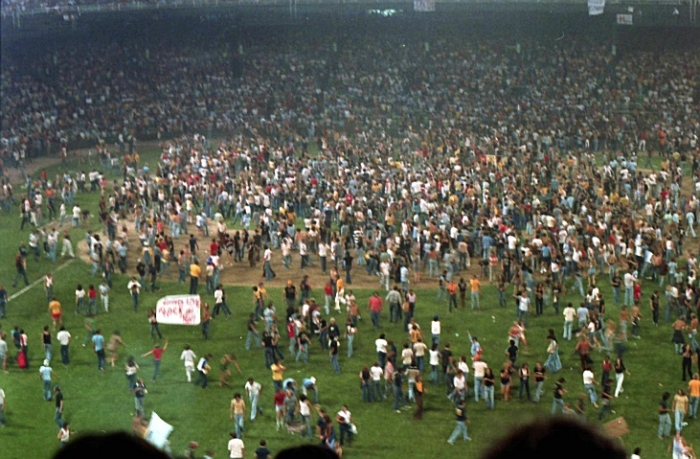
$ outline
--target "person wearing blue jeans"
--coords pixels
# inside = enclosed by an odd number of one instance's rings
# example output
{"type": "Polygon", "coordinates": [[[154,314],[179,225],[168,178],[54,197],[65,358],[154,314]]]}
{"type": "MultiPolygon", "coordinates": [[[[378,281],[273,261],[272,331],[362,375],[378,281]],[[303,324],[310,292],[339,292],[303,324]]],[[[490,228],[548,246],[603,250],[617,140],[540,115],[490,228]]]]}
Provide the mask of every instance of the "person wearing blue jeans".
{"type": "Polygon", "coordinates": [[[300,361],[298,360],[303,359],[304,363],[308,363],[308,349],[309,339],[305,332],[302,331],[297,337],[297,341],[298,349],[296,356],[295,361],[300,361]]]}
{"type": "Polygon", "coordinates": [[[237,438],[242,438],[244,430],[244,419],[246,412],[246,408],[245,403],[240,393],[236,393],[233,398],[231,402],[230,409],[230,418],[234,423],[235,430],[237,438]]]}
{"type": "Polygon", "coordinates": [[[582,376],[583,378],[583,384],[591,403],[594,407],[598,408],[597,402],[598,398],[595,388],[595,385],[598,384],[594,379],[594,375],[592,371],[590,366],[587,366],[582,376]]]}
{"type": "Polygon", "coordinates": [[[483,391],[482,396],[486,403],[487,408],[493,410],[494,408],[495,377],[492,369],[488,368],[485,372],[484,376],[482,389],[483,391]]]}
{"type": "Polygon", "coordinates": [[[261,407],[258,406],[259,397],[262,390],[262,387],[260,383],[255,382],[253,378],[249,378],[245,385],[245,389],[249,399],[250,403],[250,419],[251,421],[255,420],[257,414],[262,414],[263,411],[261,407]]]}
{"type": "Polygon", "coordinates": [[[44,360],[43,365],[39,368],[39,372],[42,378],[43,384],[43,391],[44,399],[48,401],[52,399],[51,382],[51,376],[57,376],[49,365],[49,360],[44,360]]]}
{"type": "Polygon", "coordinates": [[[689,401],[687,396],[682,388],[674,398],[672,404],[672,409],[674,413],[675,428],[676,432],[681,432],[683,428],[687,423],[683,421],[688,409],[689,401]]]}
{"type": "Polygon", "coordinates": [[[393,407],[395,412],[400,412],[399,408],[399,404],[406,408],[406,403],[405,396],[402,389],[403,379],[404,377],[402,368],[398,368],[395,373],[393,377],[393,390],[394,400],[393,407]]]}
{"type": "Polygon", "coordinates": [[[105,341],[104,337],[101,333],[101,329],[97,329],[92,337],[93,347],[94,351],[98,358],[98,369],[103,372],[105,368],[106,361],[105,348],[104,350],[105,341]]]}
{"type": "Polygon", "coordinates": [[[562,376],[557,382],[555,386],[554,392],[554,396],[552,405],[551,414],[554,415],[560,410],[563,414],[565,404],[564,403],[563,396],[567,392],[564,388],[565,379],[562,376]]]}
{"type": "Polygon", "coordinates": [[[259,333],[255,325],[255,313],[250,313],[249,318],[247,325],[248,330],[245,345],[245,350],[250,350],[252,343],[255,342],[257,348],[262,347],[262,341],[259,333]]]}
{"type": "Polygon", "coordinates": [[[455,440],[461,435],[464,441],[471,441],[471,439],[468,435],[467,422],[467,418],[465,404],[465,400],[460,400],[455,410],[456,420],[456,425],[454,430],[447,441],[449,444],[453,445],[455,440]]]}
{"type": "Polygon", "coordinates": [[[333,369],[336,374],[340,374],[341,372],[338,361],[338,354],[339,350],[337,338],[334,337],[330,345],[330,358],[333,369]]]}

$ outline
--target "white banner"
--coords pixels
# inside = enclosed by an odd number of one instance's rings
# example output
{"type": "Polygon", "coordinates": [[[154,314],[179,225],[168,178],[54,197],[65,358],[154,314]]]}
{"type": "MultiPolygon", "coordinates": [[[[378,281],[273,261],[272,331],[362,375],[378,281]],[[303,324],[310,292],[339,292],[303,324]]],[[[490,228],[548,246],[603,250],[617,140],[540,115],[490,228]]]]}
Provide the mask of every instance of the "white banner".
{"type": "Polygon", "coordinates": [[[588,0],[588,5],[589,15],[591,16],[600,15],[604,13],[605,4],[605,0],[588,0]]]}
{"type": "Polygon", "coordinates": [[[163,449],[167,442],[169,436],[173,430],[172,426],[164,421],[154,412],[152,412],[145,437],[146,440],[158,448],[163,449]]]}
{"type": "Polygon", "coordinates": [[[435,0],[414,0],[414,11],[421,12],[435,12],[435,0]]]}
{"type": "Polygon", "coordinates": [[[617,14],[616,16],[616,20],[617,24],[626,25],[633,25],[633,14],[617,14]]]}
{"type": "Polygon", "coordinates": [[[164,324],[187,325],[196,325],[200,324],[200,295],[170,295],[158,300],[156,308],[156,316],[158,323],[164,324]]]}

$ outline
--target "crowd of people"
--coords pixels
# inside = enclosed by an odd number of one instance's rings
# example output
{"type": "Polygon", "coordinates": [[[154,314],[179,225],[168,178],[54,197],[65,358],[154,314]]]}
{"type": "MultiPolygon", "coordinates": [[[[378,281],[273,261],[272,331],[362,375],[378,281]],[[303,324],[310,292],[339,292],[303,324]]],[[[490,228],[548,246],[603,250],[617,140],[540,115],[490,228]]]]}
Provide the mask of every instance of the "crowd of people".
{"type": "MultiPolygon", "coordinates": [[[[628,373],[623,360],[628,337],[639,338],[640,320],[648,311],[655,326],[671,323],[685,374],[700,348],[696,340],[698,295],[695,231],[700,193],[700,119],[696,91],[700,60],[698,52],[632,52],[613,55],[605,45],[572,40],[507,47],[504,42],[444,40],[432,44],[361,41],[335,52],[319,53],[319,45],[269,43],[246,50],[243,77],[234,79],[225,52],[165,47],[144,53],[129,47],[92,45],[38,57],[30,74],[3,64],[2,91],[9,110],[3,120],[2,157],[4,167],[17,167],[42,154],[69,156],[68,144],[78,139],[94,140],[96,165],[90,170],[27,179],[27,195],[16,196],[9,181],[3,184],[3,209],[14,212],[15,204],[32,232],[14,260],[19,280],[30,256],[56,259],[60,239],[63,255],[74,256],[70,237],[59,232],[64,221],[85,228],[92,216],[76,202],[81,193],[101,192],[97,228],[87,227],[86,245],[94,275],[104,273],[105,287],[76,288],[77,313],[96,314],[98,293],[108,297],[114,271],[132,275],[129,286],[136,312],[141,289],[157,290],[157,279],[177,269],[177,280],[212,299],[214,310],[204,309],[202,331],[206,340],[211,319],[228,311],[220,273],[258,270],[267,282],[284,273],[297,279],[284,287],[286,318],[268,299],[263,282],[254,287],[246,348],[259,344],[280,396],[280,419],[300,411],[304,400],[283,382],[279,327],[287,331],[290,357],[307,362],[309,342],[317,338],[336,373],[341,373],[338,342],[344,338],[351,358],[353,335],[370,324],[357,322],[365,310],[376,333],[377,358],[360,371],[363,402],[381,401],[391,392],[395,412],[415,400],[417,420],[422,417],[423,373],[443,385],[456,408],[457,428],[448,441],[467,439],[465,400],[472,394],[493,409],[496,386],[507,403],[512,383],[519,380],[519,397],[540,401],[546,377],[556,379],[551,411],[586,415],[586,399],[566,400],[565,378],[552,376],[560,371],[559,346],[575,338],[588,399],[604,420],[628,373]],[[436,286],[437,296],[420,302],[448,302],[449,309],[480,308],[481,282],[496,285],[500,308],[515,303],[506,364],[472,337],[471,357],[456,357],[440,337],[441,321],[436,315],[427,334],[415,321],[416,285],[436,286]],[[546,360],[529,367],[519,357],[529,324],[547,308],[563,318],[563,335],[550,329],[546,360]],[[139,156],[135,133],[151,129],[162,139],[159,163],[145,165],[139,156]],[[358,305],[350,287],[358,272],[378,289],[366,305],[358,305]],[[390,321],[400,323],[407,340],[380,332],[387,302],[390,321]],[[616,356],[604,360],[599,382],[588,358],[593,348],[616,356]],[[308,273],[324,278],[323,300],[310,296],[308,273]],[[607,299],[598,286],[600,276],[608,276],[614,296],[607,299]],[[109,183],[103,171],[119,169],[122,179],[109,183]],[[227,133],[220,141],[210,137],[212,129],[227,133]],[[49,230],[40,224],[58,219],[49,230]]],[[[682,432],[686,414],[694,417],[700,398],[700,383],[690,383],[690,399],[680,391],[669,406],[667,393],[660,403],[659,438],[670,437],[670,413],[675,416],[675,432],[682,432]]],[[[340,444],[352,437],[351,422],[338,415],[340,444]]],[[[198,383],[206,388],[210,356],[197,364],[198,383]]],[[[335,447],[335,430],[322,427],[317,433],[329,447],[335,447]]],[[[90,339],[103,356],[108,345],[97,329],[90,339]]],[[[240,416],[241,406],[232,403],[231,416],[240,416]]]]}

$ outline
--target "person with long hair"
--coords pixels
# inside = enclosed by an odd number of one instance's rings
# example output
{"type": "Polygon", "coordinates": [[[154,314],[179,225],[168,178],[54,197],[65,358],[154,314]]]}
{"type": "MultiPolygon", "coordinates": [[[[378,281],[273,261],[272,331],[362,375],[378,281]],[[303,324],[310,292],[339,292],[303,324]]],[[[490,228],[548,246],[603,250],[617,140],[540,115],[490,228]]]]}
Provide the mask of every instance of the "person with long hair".
{"type": "Polygon", "coordinates": [[[549,342],[547,349],[548,356],[546,362],[545,360],[544,367],[551,373],[555,373],[561,370],[562,366],[559,354],[558,348],[558,344],[556,339],[553,335],[549,335],[547,338],[549,342]]]}
{"type": "Polygon", "coordinates": [[[162,339],[163,337],[158,325],[157,316],[155,310],[151,308],[148,312],[148,321],[150,325],[150,334],[153,341],[157,340],[156,339],[156,334],[158,335],[158,339],[162,339]]]}
{"type": "Polygon", "coordinates": [[[483,398],[485,399],[486,403],[488,409],[494,409],[494,396],[495,380],[495,376],[492,369],[489,367],[485,369],[482,384],[483,382],[483,398]]]}
{"type": "Polygon", "coordinates": [[[692,348],[690,344],[684,344],[682,351],[682,380],[686,382],[686,372],[689,379],[692,377],[692,357],[693,353],[692,348]]]}
{"type": "Polygon", "coordinates": [[[416,404],[417,409],[414,414],[413,418],[417,420],[422,420],[423,412],[423,396],[425,392],[422,376],[418,374],[415,379],[414,392],[414,397],[416,404]]]}
{"type": "Polygon", "coordinates": [[[624,392],[623,385],[625,374],[630,375],[629,371],[626,368],[621,358],[617,358],[614,365],[614,369],[616,378],[616,388],[614,393],[614,397],[618,398],[620,393],[624,392]]]}
{"type": "Polygon", "coordinates": [[[129,356],[125,365],[125,371],[126,377],[129,383],[129,390],[133,390],[136,384],[136,375],[139,369],[138,365],[135,361],[134,356],[129,356]]]}
{"type": "Polygon", "coordinates": [[[510,400],[510,396],[512,384],[512,376],[513,368],[511,362],[507,362],[502,368],[500,374],[501,390],[501,394],[503,397],[504,402],[508,402],[510,400]]]}
{"type": "Polygon", "coordinates": [[[526,392],[528,401],[531,401],[530,387],[529,383],[530,379],[530,371],[529,367],[527,363],[523,363],[519,370],[519,401],[522,401],[523,397],[523,392],[526,392]]]}
{"type": "Polygon", "coordinates": [[[537,362],[533,371],[533,373],[535,380],[535,391],[533,399],[535,402],[539,402],[544,391],[542,389],[544,382],[546,378],[546,370],[541,362],[537,362]]]}

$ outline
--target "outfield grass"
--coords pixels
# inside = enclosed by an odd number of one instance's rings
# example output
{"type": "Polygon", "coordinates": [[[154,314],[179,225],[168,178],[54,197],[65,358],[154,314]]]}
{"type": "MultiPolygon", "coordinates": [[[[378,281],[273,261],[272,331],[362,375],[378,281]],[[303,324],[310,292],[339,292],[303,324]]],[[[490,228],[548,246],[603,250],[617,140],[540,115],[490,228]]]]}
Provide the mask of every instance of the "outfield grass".
{"type": "MultiPolygon", "coordinates": [[[[152,369],[150,360],[139,356],[152,348],[146,312],[162,295],[187,292],[187,287],[162,281],[160,294],[143,293],[138,314],[132,311],[125,278],[116,274],[111,297],[111,313],[98,316],[97,323],[107,337],[118,328],[127,344],[117,367],[100,374],[93,351],[80,345],[85,336],[81,318],[73,312],[75,284],[100,283],[100,278],[90,279],[89,267],[78,259],[57,273],[54,293],[63,304],[66,326],[73,335],[70,368],[63,368],[55,342],[53,365],[66,398],[66,418],[79,434],[131,428],[133,397],[128,391],[123,366],[126,355],[135,355],[150,393],[146,397],[146,413],[154,411],[176,428],[171,437],[173,453],[181,454],[189,441],[196,440],[202,449],[213,448],[218,457],[227,457],[226,444],[233,425],[229,418],[229,404],[234,391],[241,391],[248,375],[263,383],[264,416],[252,423],[247,419],[245,441],[250,456],[259,440],[264,438],[273,452],[304,441],[274,429],[271,375],[265,368],[261,350],[244,351],[245,320],[251,309],[249,286],[226,287],[234,317],[213,321],[211,341],[203,341],[198,327],[160,326],[169,343],[157,383],[150,382],[152,369]],[[210,390],[203,390],[187,383],[179,353],[188,342],[198,356],[213,353],[216,361],[225,351],[237,355],[243,374],[234,373],[232,390],[218,388],[218,364],[212,374],[210,390]]],[[[358,376],[361,367],[375,362],[374,341],[377,335],[366,320],[360,323],[353,359],[346,359],[345,342],[341,342],[341,376],[334,375],[326,354],[313,342],[309,364],[286,362],[289,376],[299,379],[314,375],[318,380],[321,402],[332,414],[347,403],[360,433],[353,446],[345,450],[349,457],[446,457],[460,455],[475,456],[514,425],[536,417],[549,416],[554,378],[550,376],[545,386],[546,394],[540,404],[517,402],[517,388],[513,392],[516,398],[507,405],[497,398],[495,411],[488,411],[482,403],[467,402],[472,442],[452,447],[445,442],[455,425],[444,387],[427,384],[424,420],[412,421],[411,412],[393,413],[390,400],[375,404],[362,404],[358,376]]],[[[30,370],[19,370],[13,364],[8,374],[0,374],[0,385],[7,394],[7,426],[0,430],[0,458],[49,457],[58,445],[52,403],[43,401],[38,368],[43,357],[39,342],[42,327],[50,323],[41,284],[8,303],[8,317],[0,323],[8,333],[15,324],[25,329],[29,337],[30,370]]],[[[665,457],[668,443],[656,439],[657,403],[662,392],[686,388],[680,377],[680,359],[672,351],[670,326],[665,324],[656,329],[646,320],[642,322],[642,339],[630,342],[625,361],[632,375],[625,380],[625,393],[611,405],[616,414],[608,415],[607,421],[621,414],[628,422],[632,432],[623,439],[628,450],[641,445],[645,458],[665,457]]],[[[456,356],[469,353],[467,330],[478,336],[485,351],[484,357],[494,368],[505,362],[506,332],[514,317],[515,303],[510,300],[506,309],[497,308],[496,292],[490,285],[484,288],[481,312],[461,311],[449,315],[446,303],[435,304],[436,291],[425,281],[418,290],[417,321],[427,330],[433,314],[439,314],[443,324],[442,343],[449,341],[456,356]]],[[[6,284],[10,295],[20,290],[11,288],[14,271],[12,260],[19,243],[27,241],[28,231],[19,232],[19,219],[16,213],[0,215],[1,260],[0,282],[6,284]]],[[[519,359],[532,364],[545,359],[547,329],[553,328],[560,337],[563,320],[548,309],[543,317],[531,319],[528,334],[530,354],[519,359]]],[[[567,378],[567,401],[573,403],[584,391],[572,342],[561,343],[562,370],[558,375],[567,378]]],[[[31,255],[27,264],[30,281],[57,267],[46,260],[34,262],[31,255]]],[[[390,324],[384,313],[381,330],[400,347],[406,338],[399,325],[390,324]]],[[[613,304],[609,284],[603,279],[601,283],[609,305],[608,317],[616,319],[618,310],[613,304]]],[[[81,205],[89,204],[96,215],[96,195],[77,198],[81,205]]],[[[354,290],[360,304],[365,305],[371,291],[354,290]]],[[[697,431],[697,422],[691,421],[687,434],[692,443],[697,431]]],[[[587,404],[589,420],[597,424],[597,412],[587,404]]],[[[596,375],[599,379],[601,355],[594,353],[596,375]]],[[[74,243],[83,238],[82,230],[73,230],[74,243]]],[[[652,292],[653,284],[644,283],[645,299],[652,292]]],[[[563,301],[581,301],[571,291],[563,301]]],[[[281,298],[279,289],[270,289],[271,298],[281,298]]],[[[11,355],[16,354],[10,339],[11,355]]]]}

